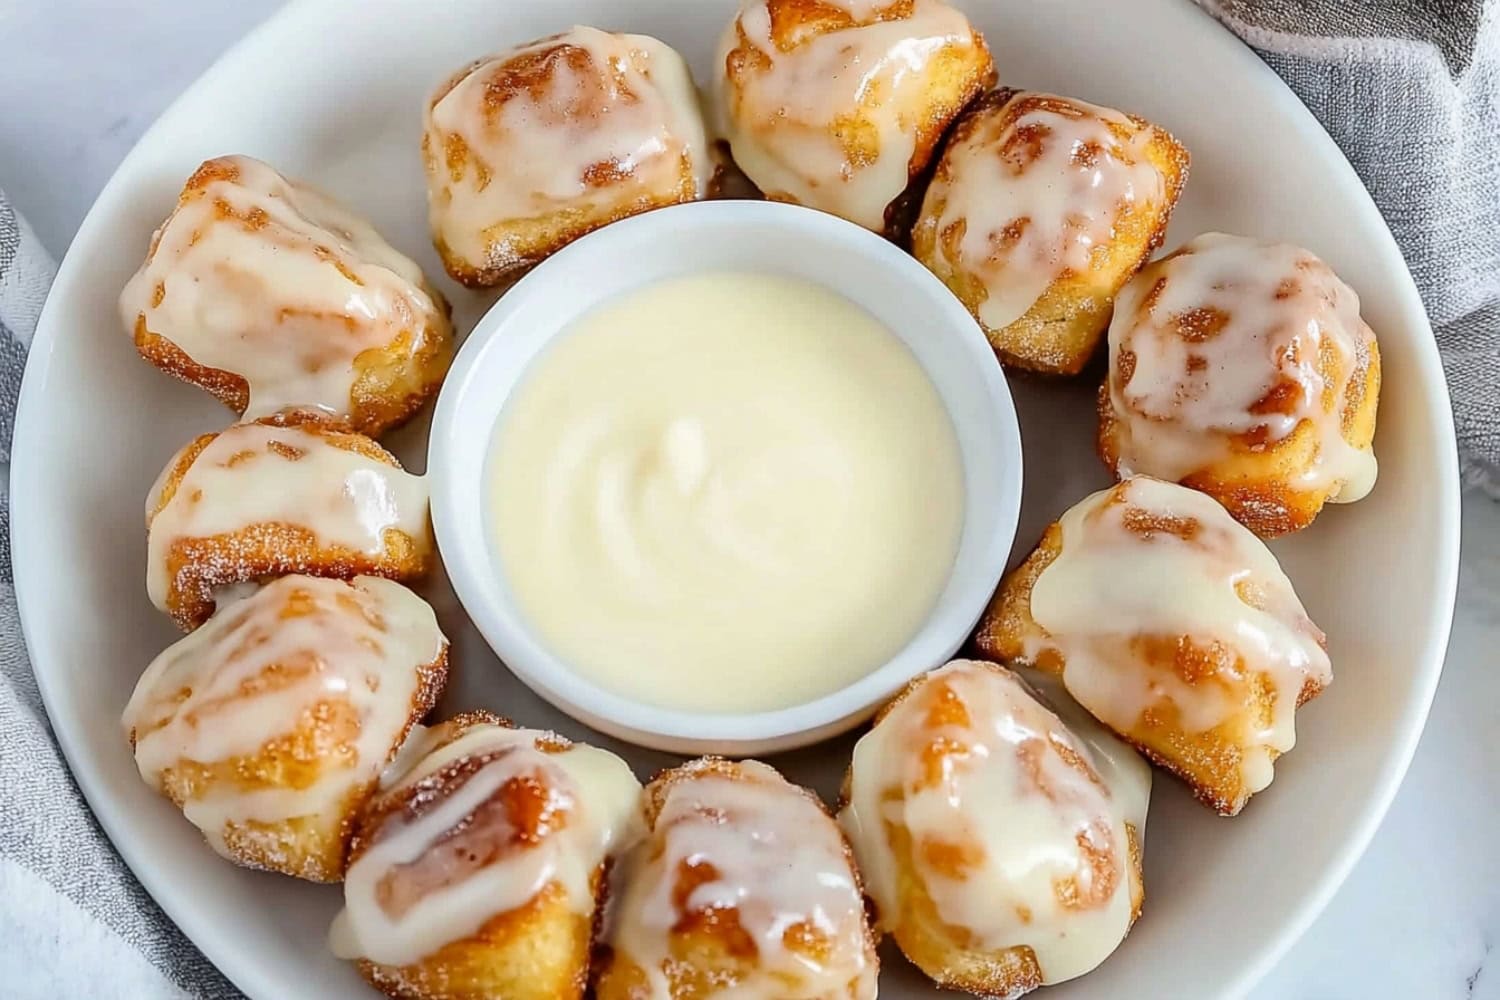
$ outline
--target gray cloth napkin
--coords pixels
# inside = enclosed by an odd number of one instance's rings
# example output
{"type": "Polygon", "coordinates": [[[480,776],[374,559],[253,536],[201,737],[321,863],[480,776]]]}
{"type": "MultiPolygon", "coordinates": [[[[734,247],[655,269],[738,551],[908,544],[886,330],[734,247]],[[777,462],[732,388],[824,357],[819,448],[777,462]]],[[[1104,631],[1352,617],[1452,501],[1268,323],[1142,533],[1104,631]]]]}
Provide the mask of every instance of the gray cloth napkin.
{"type": "MultiPolygon", "coordinates": [[[[1312,109],[1349,156],[1396,234],[1433,320],[1449,376],[1466,479],[1500,496],[1500,118],[1500,0],[1198,0],[1254,47],[1312,109]]],[[[3,994],[15,998],[235,997],[239,995],[160,912],[121,864],[85,806],[54,742],[20,639],[11,575],[7,491],[11,433],[24,356],[54,268],[43,250],[0,193],[0,462],[8,467],[0,488],[0,949],[15,949],[26,961],[9,963],[3,994]]]]}
{"type": "Polygon", "coordinates": [[[1399,242],[1434,326],[1448,377],[1465,480],[1500,498],[1500,219],[1500,0],[1197,0],[1244,40],[1289,84],[1339,144],[1363,180],[1399,242]]]}
{"type": "Polygon", "coordinates": [[[163,997],[237,997],[241,996],[156,907],[113,851],[81,796],[54,740],[24,648],[14,596],[10,547],[8,494],[11,435],[26,352],[55,269],[49,257],[0,190],[0,463],[6,467],[0,482],[0,964],[6,972],[0,995],[18,1000],[70,997],[128,1000],[163,997]]]}

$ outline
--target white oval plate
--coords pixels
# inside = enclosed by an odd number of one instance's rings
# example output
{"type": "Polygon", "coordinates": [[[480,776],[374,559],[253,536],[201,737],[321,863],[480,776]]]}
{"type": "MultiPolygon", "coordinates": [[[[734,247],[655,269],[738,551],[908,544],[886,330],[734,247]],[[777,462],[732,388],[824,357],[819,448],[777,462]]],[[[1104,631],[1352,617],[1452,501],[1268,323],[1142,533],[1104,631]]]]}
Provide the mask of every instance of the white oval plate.
{"type": "MultiPolygon", "coordinates": [[[[481,54],[579,22],[657,35],[684,52],[702,81],[732,0],[453,0],[440,4],[376,0],[303,0],[259,28],[182,96],[119,167],[73,241],[36,335],[16,429],[12,502],[15,571],[27,641],[53,725],[80,784],[108,833],[153,896],[227,975],[256,1000],[294,996],[369,997],[369,990],[321,944],[339,891],[236,869],[214,857],[179,814],[139,783],[117,717],[143,666],[175,636],[144,596],[143,497],[167,458],[193,435],[225,426],[230,416],[203,392],[172,382],[138,360],[116,314],[115,299],[187,175],[203,158],[234,151],[259,156],[348,200],[434,276],[442,272],[427,240],[418,140],[421,101],[451,69],[481,54]]],[[[1193,152],[1192,173],[1167,246],[1210,228],[1297,241],[1325,257],[1358,292],[1382,346],[1386,381],[1377,440],[1382,480],[1367,501],[1327,511],[1310,529],[1274,546],[1314,618],[1327,630],[1337,681],[1298,716],[1299,746],[1278,765],[1276,783],[1232,822],[1196,806],[1170,778],[1157,781],[1147,840],[1147,901],[1143,918],[1118,953],[1089,977],[1051,991],[1056,998],[1159,996],[1224,997],[1242,994],[1303,931],[1351,867],[1387,808],[1417,740],[1442,664],[1457,578],[1458,492],[1452,425],[1439,362],[1421,305],[1392,238],[1355,175],[1320,127],[1268,69],[1186,0],[975,1],[965,5],[991,42],[1005,84],[1054,90],[1139,113],[1170,128],[1193,152]]],[[[1027,457],[1017,557],[1066,506],[1107,480],[1092,448],[1094,384],[1012,379],[1027,457]]],[[[502,669],[438,580],[428,591],[455,646],[455,674],[440,712],[481,705],[579,738],[590,735],[540,702],[502,669]]],[[[774,761],[793,777],[832,795],[848,756],[848,738],[774,761]]],[[[882,979],[886,997],[929,997],[936,993],[893,956],[882,979]]],[[[423,467],[425,420],[389,439],[409,465],[423,467]]],[[[464,331],[490,300],[444,283],[464,331]]],[[[645,775],[673,758],[624,748],[605,739],[645,775]]]]}

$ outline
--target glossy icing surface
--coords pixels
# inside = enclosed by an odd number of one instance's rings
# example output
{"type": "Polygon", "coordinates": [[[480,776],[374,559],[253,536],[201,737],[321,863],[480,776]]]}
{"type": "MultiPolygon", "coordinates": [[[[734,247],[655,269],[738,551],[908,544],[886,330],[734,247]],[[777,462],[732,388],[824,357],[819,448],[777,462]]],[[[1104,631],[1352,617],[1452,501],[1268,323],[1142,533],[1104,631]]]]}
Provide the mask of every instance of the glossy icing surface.
{"type": "Polygon", "coordinates": [[[1091,970],[1116,948],[1133,921],[1131,833],[1143,838],[1150,785],[1150,770],[1137,754],[1075,710],[1067,725],[1012,673],[990,663],[957,660],[930,673],[898,701],[855,746],[848,803],[840,818],[854,846],[883,927],[889,931],[911,917],[900,885],[912,878],[933,902],[937,917],[975,951],[993,952],[1025,947],[1034,955],[1044,983],[1062,982],[1091,970]]]}
{"type": "MultiPolygon", "coordinates": [[[[335,438],[303,427],[244,422],[217,434],[192,462],[169,499],[149,521],[147,582],[149,595],[156,606],[165,608],[171,583],[168,555],[176,540],[227,535],[258,524],[285,524],[309,530],[319,546],[338,546],[373,556],[385,550],[387,530],[400,530],[420,545],[429,544],[428,495],[425,481],[392,465],[334,443],[335,438]]],[[[147,504],[148,513],[156,508],[165,485],[178,460],[174,457],[152,491],[147,504]]]]}
{"type": "Polygon", "coordinates": [[[525,906],[551,885],[560,887],[568,906],[581,915],[593,914],[601,864],[641,833],[640,786],[625,763],[613,754],[586,745],[565,743],[548,733],[481,722],[456,733],[443,726],[416,734],[383,783],[382,800],[407,803],[382,817],[345,877],[345,906],[330,930],[330,945],[338,956],[397,966],[413,963],[479,931],[493,917],[525,906]]]}
{"type": "Polygon", "coordinates": [[[390,246],[364,219],[320,192],[282,176],[264,162],[245,156],[229,156],[206,162],[189,182],[177,207],[156,233],[146,262],[124,289],[120,303],[126,327],[134,331],[138,325],[170,341],[197,364],[241,376],[249,384],[248,419],[270,415],[286,407],[308,408],[347,418],[363,352],[379,350],[407,359],[425,346],[429,337],[449,335],[445,310],[428,289],[419,266],[390,246]]]}
{"type": "Polygon", "coordinates": [[[447,644],[429,605],[408,589],[383,579],[361,576],[350,582],[288,575],[220,608],[209,621],[168,648],[146,668],[124,712],[123,725],[133,738],[137,765],[147,783],[160,787],[165,772],[234,767],[244,780],[221,777],[204,783],[181,807],[217,851],[229,857],[225,836],[232,828],[309,817],[332,823],[341,821],[350,795],[376,781],[417,711],[422,668],[438,662],[447,644]],[[309,771],[286,762],[261,775],[253,765],[234,764],[267,753],[285,753],[298,744],[317,749],[309,771]]]}
{"type": "Polygon", "coordinates": [[[963,14],[942,0],[913,0],[908,11],[894,13],[895,5],[866,0],[835,0],[824,5],[847,21],[841,27],[811,26],[793,32],[777,22],[798,15],[780,0],[748,0],[723,37],[715,66],[729,77],[717,81],[720,127],[742,169],[767,195],[832,212],[877,232],[884,229],[886,208],[908,186],[921,125],[930,118],[930,67],[941,54],[983,46],[963,14]]]}
{"type": "Polygon", "coordinates": [[[425,136],[430,183],[429,204],[433,233],[447,251],[475,265],[504,262],[523,254],[509,242],[506,225],[563,213],[582,213],[657,199],[690,200],[704,196],[713,171],[697,93],[682,57],[663,43],[648,36],[617,34],[579,25],[561,34],[533,42],[475,63],[431,103],[426,113],[425,136]]]}
{"type": "Polygon", "coordinates": [[[840,829],[812,797],[757,761],[732,764],[733,775],[707,769],[675,778],[668,787],[649,836],[628,860],[621,881],[621,895],[611,909],[606,936],[611,948],[643,969],[650,988],[639,1000],[672,998],[670,970],[682,959],[673,938],[694,928],[725,928],[729,912],[744,944],[735,950],[742,975],[722,978],[711,995],[719,1000],[874,998],[877,968],[859,886],[840,829]]]}
{"type": "Polygon", "coordinates": [[[977,313],[987,328],[998,330],[1020,319],[1057,279],[1088,272],[1097,253],[1108,248],[1122,214],[1161,204],[1166,194],[1163,176],[1147,156],[1152,133],[1114,110],[1051,95],[1023,92],[970,118],[961,139],[949,145],[927,201],[942,200],[935,222],[938,244],[951,258],[951,266],[977,278],[985,292],[977,313]]]}
{"type": "Polygon", "coordinates": [[[1358,296],[1318,258],[1299,247],[1210,232],[1195,239],[1170,256],[1147,267],[1121,290],[1109,334],[1110,355],[1109,402],[1120,427],[1119,472],[1179,480],[1228,458],[1235,447],[1255,450],[1275,446],[1303,425],[1314,427],[1317,455],[1294,484],[1306,488],[1337,485],[1335,500],[1354,501],[1366,495],[1376,480],[1377,464],[1371,448],[1354,448],[1344,437],[1344,417],[1353,379],[1363,377],[1375,337],[1360,317],[1358,296]]]}
{"type": "Polygon", "coordinates": [[[1086,498],[1061,517],[1061,551],[1037,578],[1031,594],[1030,611],[1047,636],[1029,641],[1028,660],[1050,649],[1064,658],[1063,680],[1068,691],[1095,716],[1117,731],[1130,733],[1148,713],[1169,711],[1186,733],[1200,733],[1227,724],[1238,726],[1243,786],[1253,793],[1271,783],[1273,756],[1295,744],[1294,713],[1303,687],[1329,684],[1333,676],[1321,633],[1307,616],[1290,583],[1265,544],[1204,493],[1139,476],[1086,498]],[[1258,691],[1269,699],[1269,710],[1260,708],[1258,691]],[[1197,652],[1185,659],[1184,641],[1197,652]]]}

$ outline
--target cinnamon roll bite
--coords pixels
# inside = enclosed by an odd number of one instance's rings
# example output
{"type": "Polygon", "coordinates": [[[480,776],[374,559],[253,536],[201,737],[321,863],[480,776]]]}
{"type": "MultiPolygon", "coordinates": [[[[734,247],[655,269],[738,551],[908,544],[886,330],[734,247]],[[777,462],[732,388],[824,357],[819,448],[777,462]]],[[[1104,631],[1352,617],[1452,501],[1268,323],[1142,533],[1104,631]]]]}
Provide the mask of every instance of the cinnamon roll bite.
{"type": "Polygon", "coordinates": [[[623,861],[594,980],[597,1000],[705,1000],[712,997],[775,997],[784,1000],[872,1000],[876,995],[877,957],[850,851],[836,824],[813,793],[785,781],[773,768],[758,762],[703,758],[659,774],[646,788],[647,838],[623,861]]]}
{"type": "Polygon", "coordinates": [[[148,554],[147,589],[152,602],[188,631],[213,613],[218,588],[287,573],[347,578],[366,573],[406,582],[424,577],[434,557],[425,480],[404,471],[394,456],[368,437],[310,422],[271,417],[198,437],[169,461],[147,499],[148,554]]]}
{"type": "Polygon", "coordinates": [[[168,373],[209,391],[238,414],[253,419],[292,408],[309,410],[371,436],[407,420],[438,389],[454,353],[447,303],[425,278],[418,265],[391,247],[367,221],[325,195],[248,156],[225,156],[204,162],[187,182],[173,211],[154,235],[145,262],[121,293],[120,311],[141,355],[168,373]]]}
{"type": "Polygon", "coordinates": [[[682,56],[657,39],[577,26],[561,34],[531,42],[469,64],[438,87],[426,105],[422,151],[427,176],[429,213],[434,243],[451,276],[466,285],[480,287],[504,284],[570,242],[606,224],[647,210],[704,198],[714,174],[696,89],[682,56]]]}
{"type": "Polygon", "coordinates": [[[1188,153],[1169,133],[1137,116],[1050,94],[1001,89],[985,96],[960,120],[948,142],[928,188],[912,236],[913,254],[949,286],[975,316],[1001,359],[1009,365],[1050,373],[1077,374],[1090,359],[1108,324],[1116,293],[1160,244],[1188,171],[1188,153]]]}
{"type": "Polygon", "coordinates": [[[1290,583],[1265,545],[1208,495],[1165,481],[1137,476],[1084,499],[1051,525],[1030,557],[1003,580],[975,635],[976,644],[987,656],[1059,675],[1068,693],[1092,715],[1161,766],[1184,780],[1201,801],[1225,815],[1237,815],[1251,796],[1271,784],[1276,759],[1295,745],[1295,711],[1333,680],[1322,632],[1311,622],[1290,583]]]}
{"type": "Polygon", "coordinates": [[[1378,473],[1372,447],[1380,382],[1380,356],[1374,334],[1360,317],[1358,296],[1312,253],[1294,246],[1213,233],[1202,235],[1141,271],[1121,292],[1109,332],[1110,371],[1099,395],[1099,453],[1121,479],[1137,473],[1175,481],[1210,494],[1259,536],[1270,537],[1305,528],[1327,502],[1352,502],[1367,495],[1378,473]]]}
{"type": "Polygon", "coordinates": [[[720,127],[740,168],[769,198],[824,210],[887,236],[898,237],[909,220],[902,219],[909,189],[936,154],[943,133],[965,105],[995,82],[995,68],[984,40],[962,13],[942,0],[744,0],[721,42],[716,65],[716,104],[720,127]]]}
{"type": "Polygon", "coordinates": [[[1066,981],[1092,970],[1116,949],[1142,910],[1142,841],[1151,773],[1139,756],[1077,710],[1067,722],[1013,673],[992,662],[957,660],[913,680],[877,717],[874,726],[856,745],[840,814],[876,908],[878,929],[891,935],[908,958],[939,985],[984,996],[1015,997],[1037,987],[1066,981]]]}
{"type": "Polygon", "coordinates": [[[330,930],[330,947],[339,957],[353,961],[369,982],[389,996],[414,1000],[464,1000],[501,996],[507,1000],[576,1000],[585,989],[597,909],[605,893],[605,875],[612,858],[641,833],[641,788],[625,763],[613,754],[541,731],[516,728],[487,712],[470,712],[413,736],[362,817],[354,838],[344,886],[345,906],[330,930]]]}
{"type": "Polygon", "coordinates": [[[167,649],[145,670],[122,717],[142,778],[177,805],[219,854],[239,864],[324,883],[340,880],[355,816],[409,730],[435,704],[446,674],[448,645],[429,606],[406,588],[380,578],[358,577],[349,582],[293,575],[281,578],[223,607],[205,624],[167,649]]]}

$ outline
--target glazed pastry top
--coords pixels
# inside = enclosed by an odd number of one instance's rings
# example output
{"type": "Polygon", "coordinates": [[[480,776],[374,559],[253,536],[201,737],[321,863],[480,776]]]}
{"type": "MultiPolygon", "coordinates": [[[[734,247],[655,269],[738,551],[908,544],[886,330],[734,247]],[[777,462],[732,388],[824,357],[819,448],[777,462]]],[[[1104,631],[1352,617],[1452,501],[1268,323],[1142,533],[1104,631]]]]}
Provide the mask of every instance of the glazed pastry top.
{"type": "Polygon", "coordinates": [[[1336,500],[1359,500],[1374,484],[1377,463],[1371,450],[1352,447],[1343,436],[1343,420],[1352,382],[1366,373],[1375,337],[1360,317],[1358,296],[1319,259],[1303,248],[1216,233],[1198,236],[1175,253],[1147,267],[1121,290],[1110,330],[1110,404],[1123,426],[1119,454],[1119,474],[1143,473],[1177,481],[1228,456],[1233,437],[1252,449],[1274,446],[1307,422],[1316,429],[1317,456],[1295,485],[1310,487],[1343,484],[1336,500]]]}
{"type": "MultiPolygon", "coordinates": [[[[178,539],[227,535],[256,524],[281,524],[310,531],[318,546],[336,546],[371,555],[385,551],[387,530],[397,529],[420,543],[428,537],[428,497],[425,479],[333,442],[335,437],[301,427],[244,422],[219,433],[193,460],[164,506],[156,507],[180,459],[170,462],[148,498],[148,593],[157,606],[164,607],[171,583],[167,554],[178,539]]],[[[235,545],[225,544],[223,558],[234,559],[235,545]]]]}
{"type": "MultiPolygon", "coordinates": [[[[1062,655],[1066,689],[1089,711],[1116,731],[1130,732],[1147,713],[1173,712],[1179,726],[1188,733],[1204,732],[1248,714],[1247,744],[1284,752],[1295,743],[1294,712],[1306,684],[1321,688],[1333,679],[1321,632],[1309,619],[1286,576],[1265,544],[1206,494],[1154,479],[1137,477],[1086,498],[1062,515],[1060,550],[1037,578],[1029,600],[1032,616],[1047,635],[1027,639],[1027,658],[1034,661],[1046,649],[1062,655]],[[1246,691],[1266,691],[1272,702],[1264,715],[1246,706],[1246,691]]],[[[1242,754],[1243,779],[1250,792],[1263,788],[1272,780],[1271,754],[1242,754]]]]}
{"type": "Polygon", "coordinates": [[[120,306],[128,329],[139,325],[175,344],[197,364],[242,376],[250,388],[246,418],[270,415],[286,407],[312,408],[334,415],[347,415],[357,375],[355,359],[366,350],[387,349],[409,356],[424,346],[432,328],[448,329],[445,311],[428,289],[419,266],[392,248],[366,220],[319,192],[286,178],[264,163],[243,155],[208,160],[189,181],[176,208],[157,232],[145,263],[123,290],[120,306]]]}
{"type": "Polygon", "coordinates": [[[1090,271],[1092,258],[1113,241],[1121,214],[1164,202],[1165,178],[1147,156],[1152,134],[1117,111],[1051,95],[1023,92],[968,119],[947,151],[933,190],[945,199],[935,222],[939,241],[955,258],[953,263],[979,278],[986,294],[977,311],[985,326],[999,330],[1020,319],[1057,279],[1090,271]]]}
{"type": "Polygon", "coordinates": [[[377,778],[416,710],[422,678],[419,668],[437,663],[447,644],[430,607],[407,588],[380,578],[358,577],[352,582],[288,575],[222,607],[208,622],[164,651],[144,672],[123,715],[142,777],[154,785],[168,768],[193,769],[257,756],[273,744],[317,750],[316,772],[258,777],[251,766],[249,786],[226,780],[205,783],[202,794],[183,803],[184,812],[222,854],[227,827],[338,812],[353,789],[377,778]]]}
{"type": "Polygon", "coordinates": [[[929,67],[939,55],[954,49],[973,50],[984,46],[963,14],[942,0],[830,0],[820,5],[839,16],[836,22],[785,23],[796,7],[781,0],[748,0],[724,36],[716,64],[728,77],[719,81],[720,127],[745,173],[767,194],[827,210],[876,231],[883,230],[887,206],[907,188],[920,125],[930,118],[929,67]]]}
{"type": "Polygon", "coordinates": [[[623,895],[612,907],[607,936],[613,948],[643,968],[655,998],[671,997],[664,968],[674,955],[670,937],[685,926],[721,926],[714,914],[732,910],[736,926],[753,949],[743,956],[754,971],[715,997],[874,997],[876,968],[866,926],[861,890],[840,830],[809,793],[789,784],[773,769],[753,760],[735,764],[733,776],[708,768],[671,782],[652,825],[653,832],[629,859],[623,878],[623,895]]]}
{"type": "Polygon", "coordinates": [[[454,733],[444,726],[416,732],[383,783],[380,801],[397,804],[384,814],[377,803],[375,828],[360,835],[366,842],[345,876],[345,904],[329,935],[335,954],[390,965],[409,965],[479,931],[492,917],[521,908],[552,886],[578,914],[592,914],[601,864],[641,833],[640,786],[623,760],[603,750],[564,741],[549,733],[482,722],[454,733]]]}
{"type": "Polygon", "coordinates": [[[855,748],[848,803],[840,818],[854,845],[883,926],[892,927],[907,917],[900,888],[903,877],[892,834],[907,840],[904,864],[933,902],[939,918],[985,952],[1029,946],[1047,983],[1060,982],[1091,970],[1124,938],[1133,918],[1133,864],[1127,824],[1143,837],[1150,785],[1149,768],[1132,750],[1093,727],[1092,740],[1081,740],[1012,673],[989,663],[959,660],[933,671],[897,700],[855,748]]]}
{"type": "Polygon", "coordinates": [[[661,195],[689,186],[683,198],[704,196],[712,170],[697,92],[682,57],[662,42],[648,36],[615,34],[578,25],[562,34],[533,42],[476,63],[438,91],[427,111],[424,144],[432,171],[430,201],[435,234],[449,251],[475,264],[509,256],[505,246],[491,246],[497,224],[541,217],[594,201],[661,195]]]}

